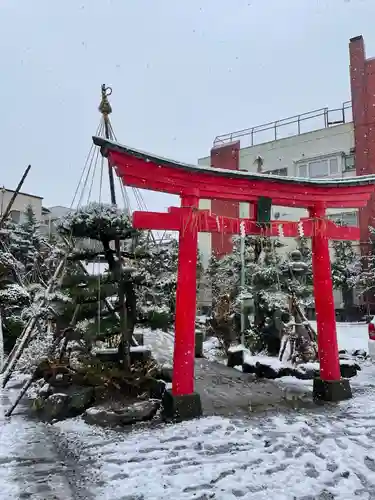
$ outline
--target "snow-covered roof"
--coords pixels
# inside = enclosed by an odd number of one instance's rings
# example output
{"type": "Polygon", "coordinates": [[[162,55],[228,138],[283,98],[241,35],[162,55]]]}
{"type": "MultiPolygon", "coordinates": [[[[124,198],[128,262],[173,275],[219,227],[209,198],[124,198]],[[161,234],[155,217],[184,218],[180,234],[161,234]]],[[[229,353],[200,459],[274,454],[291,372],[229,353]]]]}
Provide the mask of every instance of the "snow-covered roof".
{"type": "MultiPolygon", "coordinates": [[[[38,199],[43,200],[43,197],[36,195],[28,193],[21,191],[20,192],[19,190],[18,195],[26,196],[26,197],[38,199]]],[[[0,188],[6,192],[11,193],[13,194],[17,191],[10,189],[4,187],[0,188]]]]}
{"type": "Polygon", "coordinates": [[[127,146],[101,137],[94,136],[93,139],[94,144],[102,148],[102,154],[106,156],[109,151],[115,151],[135,157],[144,160],[179,169],[187,170],[197,173],[207,173],[229,178],[238,178],[250,180],[258,180],[291,184],[300,184],[312,186],[346,187],[375,184],[375,175],[368,175],[342,178],[322,179],[310,179],[294,177],[274,175],[262,173],[254,173],[225,169],[220,169],[204,165],[194,165],[170,159],[127,146]]]}

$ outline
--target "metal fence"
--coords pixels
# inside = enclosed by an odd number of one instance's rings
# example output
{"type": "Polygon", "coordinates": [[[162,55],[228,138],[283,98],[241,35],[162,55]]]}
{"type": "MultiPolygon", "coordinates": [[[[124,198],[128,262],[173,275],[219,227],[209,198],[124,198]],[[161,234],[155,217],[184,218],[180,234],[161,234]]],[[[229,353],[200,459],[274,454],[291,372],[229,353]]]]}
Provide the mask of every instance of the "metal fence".
{"type": "Polygon", "coordinates": [[[352,122],[352,108],[351,101],[345,101],[340,108],[333,109],[327,108],[322,108],[305,113],[279,120],[217,136],[214,141],[214,146],[217,146],[239,140],[241,140],[241,147],[247,147],[304,133],[341,124],[352,122]]]}

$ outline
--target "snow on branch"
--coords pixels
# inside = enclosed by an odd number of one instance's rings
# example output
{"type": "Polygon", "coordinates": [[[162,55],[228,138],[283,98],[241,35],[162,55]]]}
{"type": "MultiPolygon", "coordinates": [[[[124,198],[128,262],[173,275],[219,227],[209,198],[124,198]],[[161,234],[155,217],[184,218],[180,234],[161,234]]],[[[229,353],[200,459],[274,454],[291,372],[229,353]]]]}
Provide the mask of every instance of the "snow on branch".
{"type": "Polygon", "coordinates": [[[87,238],[101,240],[104,236],[107,240],[111,240],[117,237],[123,239],[131,237],[136,232],[132,227],[131,221],[127,213],[114,206],[93,202],[88,205],[68,214],[58,222],[57,228],[60,233],[66,236],[72,236],[78,238],[87,238]]]}

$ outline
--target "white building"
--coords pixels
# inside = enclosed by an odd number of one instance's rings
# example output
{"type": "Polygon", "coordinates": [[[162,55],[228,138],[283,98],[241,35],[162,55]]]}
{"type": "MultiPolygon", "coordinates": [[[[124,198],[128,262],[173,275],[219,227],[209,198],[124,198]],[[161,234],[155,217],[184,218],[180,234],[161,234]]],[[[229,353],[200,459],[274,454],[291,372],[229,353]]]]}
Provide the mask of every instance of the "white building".
{"type": "MultiPolygon", "coordinates": [[[[256,172],[260,161],[262,172],[267,173],[293,177],[323,178],[348,177],[356,175],[354,161],[354,133],[350,105],[346,102],[341,109],[332,111],[324,109],[217,137],[214,142],[215,146],[240,140],[239,169],[251,172],[256,172]],[[319,118],[325,127],[303,132],[308,127],[316,128],[319,118]],[[331,122],[327,119],[338,114],[342,117],[331,122]],[[267,140],[267,135],[272,134],[277,140],[267,140]],[[291,131],[294,126],[295,132],[291,136],[291,131]],[[241,146],[249,142],[250,146],[241,146]]],[[[306,210],[298,208],[273,206],[271,214],[272,219],[289,220],[295,220],[308,215],[306,210]]],[[[356,209],[343,211],[338,209],[332,209],[328,211],[332,218],[337,218],[350,225],[358,225],[358,215],[356,209]]],[[[199,244],[205,265],[211,254],[211,234],[200,234],[199,244]]],[[[240,217],[249,217],[249,205],[244,203],[240,207],[240,217]]],[[[198,165],[211,165],[211,156],[198,159],[198,165]]],[[[201,200],[200,207],[204,209],[211,209],[211,200],[201,200]]],[[[293,242],[285,238],[286,250],[293,242]]]]}
{"type": "MultiPolygon", "coordinates": [[[[18,223],[22,222],[24,218],[24,214],[28,206],[31,206],[38,221],[42,220],[42,197],[22,192],[19,192],[16,197],[13,203],[10,213],[11,218],[14,222],[18,223]]],[[[0,216],[4,213],[15,192],[14,190],[9,190],[4,187],[0,189],[0,216]]]]}

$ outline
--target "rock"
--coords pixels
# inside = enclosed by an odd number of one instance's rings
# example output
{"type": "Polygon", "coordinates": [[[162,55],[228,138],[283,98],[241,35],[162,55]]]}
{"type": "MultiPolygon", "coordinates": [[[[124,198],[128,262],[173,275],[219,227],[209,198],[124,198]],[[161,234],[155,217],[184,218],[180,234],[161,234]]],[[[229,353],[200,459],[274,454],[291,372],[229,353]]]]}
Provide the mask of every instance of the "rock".
{"type": "Polygon", "coordinates": [[[236,346],[234,347],[230,347],[228,351],[228,355],[227,366],[233,368],[237,366],[242,366],[244,363],[244,348],[240,346],[236,346]]]}
{"type": "Polygon", "coordinates": [[[255,365],[248,363],[245,361],[242,366],[242,369],[243,373],[254,374],[256,373],[256,369],[255,365]]]}
{"type": "Polygon", "coordinates": [[[135,347],[131,347],[130,350],[130,358],[131,364],[133,364],[137,362],[145,362],[152,359],[152,357],[151,350],[146,348],[143,346],[137,346],[135,347]]]}
{"type": "Polygon", "coordinates": [[[287,367],[282,367],[278,372],[280,379],[281,377],[290,376],[294,376],[294,369],[291,367],[285,366],[287,367]]]}
{"type": "Polygon", "coordinates": [[[52,387],[61,389],[69,387],[71,385],[72,377],[70,373],[57,373],[52,375],[52,376],[48,378],[48,382],[52,387]]]}
{"type": "Polygon", "coordinates": [[[45,420],[49,422],[56,419],[60,420],[66,417],[66,406],[68,398],[68,395],[64,393],[56,393],[49,396],[44,402],[44,403],[40,409],[42,412],[42,416],[43,420],[45,420]]]}
{"type": "Polygon", "coordinates": [[[76,416],[82,413],[92,404],[94,395],[94,389],[91,387],[82,387],[72,386],[65,389],[64,392],[56,392],[50,395],[47,391],[44,397],[41,395],[34,399],[32,405],[32,409],[38,413],[44,421],[61,420],[67,418],[76,416]]]}
{"type": "MultiPolygon", "coordinates": [[[[318,363],[308,363],[300,365],[294,369],[294,376],[299,379],[308,380],[320,377],[320,369],[318,363]]],[[[355,376],[360,369],[359,365],[351,361],[345,360],[340,360],[340,370],[342,378],[350,378],[355,376]]]]}
{"type": "Polygon", "coordinates": [[[68,398],[66,406],[66,412],[68,417],[76,416],[84,412],[92,403],[94,399],[94,387],[77,387],[73,386],[66,391],[68,398]]]}
{"type": "Polygon", "coordinates": [[[154,399],[161,400],[164,393],[166,389],[166,382],[162,380],[152,379],[150,381],[150,385],[149,394],[151,399],[154,399]]]}
{"type": "Polygon", "coordinates": [[[294,375],[294,371],[292,367],[285,366],[275,358],[270,358],[269,365],[267,362],[267,358],[263,356],[262,359],[266,361],[259,361],[259,358],[250,356],[246,356],[242,368],[243,373],[254,373],[257,377],[261,378],[274,379],[294,375]]]}
{"type": "Polygon", "coordinates": [[[93,424],[105,427],[112,426],[124,426],[133,424],[137,422],[151,420],[156,414],[160,406],[160,401],[152,400],[141,401],[131,404],[122,406],[116,405],[109,405],[105,407],[97,407],[89,408],[85,413],[83,417],[86,423],[93,424]]]}
{"type": "Polygon", "coordinates": [[[280,377],[279,370],[275,369],[272,367],[268,365],[258,362],[257,362],[255,366],[255,372],[256,376],[260,378],[275,379],[280,377]]]}
{"type": "Polygon", "coordinates": [[[108,389],[106,386],[100,385],[102,386],[98,386],[94,387],[93,391],[94,391],[93,395],[93,399],[94,403],[100,403],[104,401],[104,400],[108,398],[108,389]]]}
{"type": "Polygon", "coordinates": [[[85,366],[85,364],[83,361],[83,357],[84,357],[81,351],[75,350],[70,352],[69,359],[69,365],[73,370],[77,371],[84,370],[85,366]]]}
{"type": "Polygon", "coordinates": [[[34,412],[39,413],[43,410],[45,403],[46,399],[44,397],[38,396],[33,399],[31,404],[31,408],[34,412]]]}
{"type": "Polygon", "coordinates": [[[297,378],[303,380],[312,380],[317,377],[319,377],[319,365],[316,363],[307,363],[305,364],[301,364],[294,369],[293,371],[294,371],[293,375],[297,378]]]}
{"type": "Polygon", "coordinates": [[[173,378],[173,368],[168,366],[162,366],[158,374],[157,378],[158,378],[164,381],[164,382],[171,383],[173,378]]]}
{"type": "Polygon", "coordinates": [[[310,370],[302,371],[304,370],[295,369],[293,374],[297,379],[304,380],[312,380],[317,376],[315,370],[310,370]]]}
{"type": "Polygon", "coordinates": [[[349,362],[344,362],[340,363],[340,368],[341,376],[344,378],[351,378],[357,375],[357,373],[360,369],[359,365],[355,363],[349,362]]]}
{"type": "Polygon", "coordinates": [[[368,358],[368,354],[365,350],[359,349],[354,351],[353,350],[352,356],[356,357],[360,357],[366,359],[368,358]]]}
{"type": "Polygon", "coordinates": [[[339,354],[339,360],[347,360],[351,359],[351,356],[348,354],[339,354]]]}
{"type": "Polygon", "coordinates": [[[53,387],[51,387],[51,385],[47,383],[46,383],[42,385],[42,386],[38,391],[39,396],[44,399],[46,399],[51,395],[53,394],[53,387]]]}

